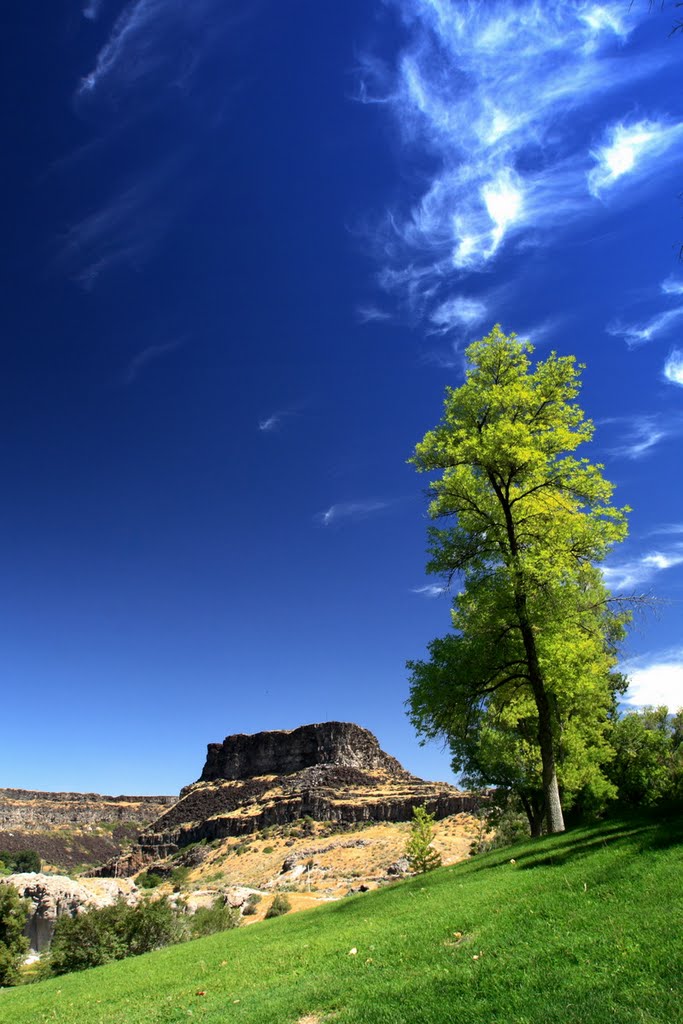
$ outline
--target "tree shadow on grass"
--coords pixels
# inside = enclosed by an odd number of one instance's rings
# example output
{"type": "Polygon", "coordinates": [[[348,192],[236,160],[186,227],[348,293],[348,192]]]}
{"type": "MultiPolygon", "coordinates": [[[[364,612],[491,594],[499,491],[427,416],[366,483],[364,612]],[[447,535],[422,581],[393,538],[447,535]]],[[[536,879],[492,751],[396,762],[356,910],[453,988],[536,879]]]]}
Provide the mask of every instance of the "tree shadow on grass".
{"type": "Polygon", "coordinates": [[[588,855],[601,848],[611,848],[622,845],[631,847],[634,853],[662,850],[683,843],[683,822],[675,817],[659,820],[649,816],[637,819],[606,822],[597,829],[593,829],[587,834],[584,827],[569,831],[554,837],[543,837],[537,841],[538,846],[527,844],[519,851],[516,846],[496,851],[499,855],[479,865],[470,867],[474,871],[491,869],[506,863],[513,857],[517,867],[526,870],[538,867],[560,866],[575,858],[588,855]]]}

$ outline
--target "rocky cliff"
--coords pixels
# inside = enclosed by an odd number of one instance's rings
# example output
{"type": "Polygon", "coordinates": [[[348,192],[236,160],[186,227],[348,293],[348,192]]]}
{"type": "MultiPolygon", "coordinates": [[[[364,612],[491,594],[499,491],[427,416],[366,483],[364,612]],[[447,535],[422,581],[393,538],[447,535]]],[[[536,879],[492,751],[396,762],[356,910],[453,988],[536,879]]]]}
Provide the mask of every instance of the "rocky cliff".
{"type": "Polygon", "coordinates": [[[46,792],[0,788],[0,849],[15,852],[24,849],[36,850],[45,864],[64,870],[71,870],[79,866],[97,864],[119,853],[122,847],[135,840],[140,829],[156,819],[173,805],[177,798],[169,796],[106,796],[90,793],[46,792]]]}
{"type": "Polygon", "coordinates": [[[72,827],[102,823],[131,822],[146,824],[155,819],[172,805],[178,798],[170,796],[108,796],[91,793],[47,792],[0,788],[0,829],[43,830],[61,825],[72,827]]]}
{"type": "Polygon", "coordinates": [[[375,736],[366,729],[352,723],[328,722],[303,726],[291,731],[266,731],[248,735],[238,734],[229,736],[221,743],[208,744],[206,761],[199,781],[230,780],[242,780],[265,775],[289,775],[313,766],[330,765],[360,769],[368,771],[378,770],[391,774],[406,774],[396,759],[382,751],[375,736]]]}
{"type": "Polygon", "coordinates": [[[294,730],[231,735],[220,744],[210,744],[204,769],[198,781],[182,789],[179,801],[139,834],[138,846],[124,864],[121,860],[102,869],[103,873],[132,873],[143,865],[195,842],[251,834],[262,829],[308,817],[316,821],[347,825],[363,822],[397,822],[410,820],[414,806],[423,805],[438,819],[477,808],[476,798],[445,783],[424,782],[403,769],[397,760],[384,752],[371,732],[352,723],[329,722],[304,726],[294,730]]]}

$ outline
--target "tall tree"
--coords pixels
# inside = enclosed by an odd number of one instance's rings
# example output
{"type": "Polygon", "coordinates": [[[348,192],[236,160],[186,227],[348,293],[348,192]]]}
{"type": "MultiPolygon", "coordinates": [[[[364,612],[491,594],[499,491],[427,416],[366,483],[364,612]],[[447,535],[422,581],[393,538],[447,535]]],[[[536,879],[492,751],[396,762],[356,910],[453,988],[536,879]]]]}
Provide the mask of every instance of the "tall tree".
{"type": "Polygon", "coordinates": [[[451,610],[454,633],[430,646],[430,661],[408,662],[412,671],[409,707],[412,721],[424,736],[446,735],[457,759],[465,755],[486,770],[485,749],[497,732],[515,740],[506,762],[508,771],[522,752],[518,774],[526,773],[535,752],[540,760],[542,808],[548,833],[565,829],[557,772],[597,772],[612,700],[610,674],[628,613],[614,610],[597,564],[626,533],[626,511],[611,506],[612,485],[602,477],[601,467],[571,454],[593,436],[593,426],[574,401],[579,389],[579,370],[573,357],[551,356],[531,368],[532,346],[495,327],[490,335],[468,347],[466,381],[460,388],[447,390],[443,420],[417,446],[412,461],[419,471],[440,472],[431,485],[430,517],[446,524],[430,527],[430,572],[462,581],[451,610]]]}

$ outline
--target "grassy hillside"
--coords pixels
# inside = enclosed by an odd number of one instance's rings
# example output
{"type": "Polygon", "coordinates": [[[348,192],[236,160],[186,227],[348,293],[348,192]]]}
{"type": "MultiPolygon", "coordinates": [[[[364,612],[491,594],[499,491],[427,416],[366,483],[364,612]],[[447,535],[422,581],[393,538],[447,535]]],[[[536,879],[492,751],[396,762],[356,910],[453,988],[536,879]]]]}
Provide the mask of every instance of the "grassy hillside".
{"type": "Polygon", "coordinates": [[[679,983],[683,974],[680,941],[683,907],[681,825],[640,820],[612,822],[509,848],[375,892],[309,912],[270,921],[78,974],[0,993],[0,1021],[7,1024],[39,1024],[43,1021],[86,1024],[177,1024],[188,1021],[253,1024],[404,1024],[596,1024],[604,1022],[670,1022],[681,1020],[679,983]]]}

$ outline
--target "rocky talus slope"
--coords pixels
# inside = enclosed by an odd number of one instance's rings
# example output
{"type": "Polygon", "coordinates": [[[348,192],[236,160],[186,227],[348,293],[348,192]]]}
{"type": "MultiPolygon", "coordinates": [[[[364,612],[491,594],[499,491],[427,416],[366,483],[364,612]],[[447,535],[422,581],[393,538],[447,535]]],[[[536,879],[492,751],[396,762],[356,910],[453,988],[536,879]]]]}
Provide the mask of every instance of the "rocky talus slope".
{"type": "Polygon", "coordinates": [[[294,730],[231,735],[220,744],[209,744],[205,766],[198,781],[182,789],[178,802],[140,833],[137,846],[129,856],[100,868],[100,874],[129,874],[192,843],[244,836],[306,818],[342,826],[375,822],[402,822],[410,820],[414,806],[423,805],[439,819],[476,809],[477,799],[445,783],[426,782],[405,771],[396,759],[382,751],[376,738],[369,731],[351,723],[330,722],[303,726],[294,730]]]}

